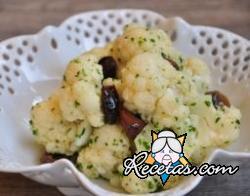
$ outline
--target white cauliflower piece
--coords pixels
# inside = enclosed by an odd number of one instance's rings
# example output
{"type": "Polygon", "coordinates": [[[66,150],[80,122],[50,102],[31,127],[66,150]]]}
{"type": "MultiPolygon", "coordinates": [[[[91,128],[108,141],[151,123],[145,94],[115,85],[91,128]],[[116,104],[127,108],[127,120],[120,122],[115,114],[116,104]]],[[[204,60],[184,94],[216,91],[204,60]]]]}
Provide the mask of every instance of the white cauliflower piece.
{"type": "Polygon", "coordinates": [[[188,107],[184,105],[183,101],[182,101],[181,97],[177,96],[175,92],[170,88],[167,88],[163,96],[159,99],[156,105],[153,117],[152,116],[153,121],[159,123],[159,124],[161,128],[168,127],[175,127],[177,121],[181,121],[185,120],[188,116],[190,112],[188,107]]]}
{"type": "Polygon", "coordinates": [[[196,123],[196,130],[197,134],[196,141],[196,146],[193,147],[194,152],[192,153],[191,160],[195,163],[199,164],[206,157],[208,153],[212,148],[218,147],[223,147],[231,143],[238,137],[240,130],[240,122],[241,116],[240,111],[236,108],[232,106],[228,107],[224,106],[223,108],[215,108],[212,102],[212,99],[210,95],[201,95],[195,98],[190,108],[191,113],[198,119],[196,123]]]}
{"type": "Polygon", "coordinates": [[[62,113],[63,118],[66,120],[71,122],[77,120],[82,120],[86,118],[84,114],[84,113],[79,106],[80,104],[75,95],[74,97],[74,93],[73,90],[71,86],[65,86],[67,87],[60,88],[57,92],[58,97],[60,97],[59,102],[59,106],[62,113]]]}
{"type": "Polygon", "coordinates": [[[65,121],[62,117],[58,102],[59,97],[53,94],[49,99],[38,104],[32,107],[31,116],[31,124],[34,136],[37,142],[45,147],[47,152],[52,153],[58,153],[63,154],[70,155],[74,153],[80,149],[87,141],[91,132],[91,128],[87,121],[69,122],[65,121]]]}
{"type": "Polygon", "coordinates": [[[116,170],[116,166],[121,163],[121,160],[120,160],[114,156],[113,157],[112,151],[108,150],[107,149],[94,146],[90,146],[83,149],[80,153],[77,160],[77,165],[80,170],[86,175],[91,178],[95,178],[102,177],[108,179],[110,179],[113,175],[113,174],[116,170]]]}
{"type": "Polygon", "coordinates": [[[195,104],[192,108],[193,113],[199,116],[200,120],[199,121],[200,125],[199,126],[199,137],[198,139],[202,146],[210,146],[208,145],[217,146],[223,146],[232,142],[237,138],[239,134],[240,128],[239,123],[240,125],[241,114],[239,110],[233,106],[220,108],[220,107],[216,109],[213,104],[211,95],[203,95],[194,100],[195,104]]]}
{"type": "Polygon", "coordinates": [[[79,101],[79,106],[88,120],[90,124],[94,127],[99,127],[103,125],[104,123],[104,116],[102,112],[101,105],[101,97],[100,93],[101,89],[95,86],[91,83],[90,83],[83,81],[79,81],[73,84],[73,92],[75,97],[77,97],[77,101],[79,101]]]}
{"type": "Polygon", "coordinates": [[[85,147],[79,154],[77,162],[80,170],[84,172],[88,177],[96,178],[101,176],[107,179],[111,179],[113,175],[117,172],[117,168],[129,154],[130,153],[129,148],[129,141],[127,137],[119,125],[106,125],[102,127],[95,129],[93,133],[89,142],[89,146],[85,147]]]}
{"type": "Polygon", "coordinates": [[[124,68],[121,73],[121,96],[124,100],[125,106],[130,110],[136,113],[140,113],[144,118],[146,118],[151,115],[155,109],[156,103],[161,96],[163,95],[164,91],[173,79],[179,72],[167,61],[159,54],[153,53],[144,53],[136,56],[132,59],[128,63],[124,68]]]}
{"type": "Polygon", "coordinates": [[[82,80],[83,81],[78,81],[73,84],[73,85],[62,88],[58,91],[58,96],[60,97],[59,101],[59,105],[62,112],[63,118],[67,120],[72,122],[73,121],[87,119],[91,126],[95,127],[99,127],[103,125],[104,123],[104,118],[101,107],[101,98],[100,93],[101,89],[97,87],[92,84],[82,80]]]}
{"type": "Polygon", "coordinates": [[[98,58],[94,54],[88,53],[80,56],[76,58],[71,61],[66,69],[63,79],[64,81],[64,85],[74,85],[72,84],[78,81],[83,80],[94,85],[94,86],[101,87],[101,85],[103,77],[102,69],[101,65],[98,64],[98,58]]]}
{"type": "MultiPolygon", "coordinates": [[[[101,108],[101,100],[100,100],[103,75],[101,65],[98,64],[98,57],[89,52],[71,61],[65,73],[64,78],[64,83],[63,88],[60,89],[58,93],[60,97],[59,103],[62,114],[65,119],[69,121],[74,121],[78,120],[87,119],[91,125],[95,127],[101,127],[104,123],[103,118],[103,114],[101,108]]],[[[93,52],[94,53],[98,53],[97,51],[93,52]]]]}
{"type": "Polygon", "coordinates": [[[142,53],[147,52],[156,52],[160,53],[163,51],[167,51],[170,46],[171,46],[171,42],[169,38],[166,33],[165,34],[163,30],[157,29],[150,29],[142,27],[135,25],[128,25],[125,29],[123,34],[114,41],[112,53],[116,60],[123,65],[124,65],[135,56],[142,53]]]}

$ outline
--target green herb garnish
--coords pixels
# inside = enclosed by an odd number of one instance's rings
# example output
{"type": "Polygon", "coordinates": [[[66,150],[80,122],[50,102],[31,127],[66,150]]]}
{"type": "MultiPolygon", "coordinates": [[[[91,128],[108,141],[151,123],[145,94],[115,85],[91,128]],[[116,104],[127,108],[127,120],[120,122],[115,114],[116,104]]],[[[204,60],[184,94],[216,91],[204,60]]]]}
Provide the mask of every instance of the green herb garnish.
{"type": "Polygon", "coordinates": [[[77,108],[79,105],[80,107],[80,104],[76,99],[74,102],[74,106],[77,108]]]}
{"type": "Polygon", "coordinates": [[[210,107],[211,103],[210,101],[206,100],[204,103],[209,107],[210,107]]]}

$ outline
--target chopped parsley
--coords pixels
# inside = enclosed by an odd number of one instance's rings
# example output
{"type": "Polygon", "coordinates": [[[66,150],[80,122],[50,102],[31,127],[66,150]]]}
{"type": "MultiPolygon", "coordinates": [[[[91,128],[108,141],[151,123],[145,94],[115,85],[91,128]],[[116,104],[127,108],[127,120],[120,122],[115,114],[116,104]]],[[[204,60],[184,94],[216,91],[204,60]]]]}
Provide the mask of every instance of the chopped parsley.
{"type": "Polygon", "coordinates": [[[179,58],[180,63],[184,62],[183,61],[183,59],[180,55],[179,58]]]}
{"type": "Polygon", "coordinates": [[[80,71],[78,71],[75,76],[76,77],[78,78],[80,74],[80,71]]]}
{"type": "Polygon", "coordinates": [[[81,169],[82,171],[83,167],[82,163],[77,163],[76,166],[80,171],[81,169]]]}
{"type": "Polygon", "coordinates": [[[142,144],[145,149],[148,150],[150,149],[150,146],[148,142],[144,141],[143,140],[142,144]]]}
{"type": "Polygon", "coordinates": [[[218,123],[219,122],[221,118],[219,117],[217,117],[215,121],[215,123],[218,123]]]}
{"type": "Polygon", "coordinates": [[[74,106],[77,108],[79,105],[80,107],[80,104],[76,99],[74,102],[74,106]]]}
{"type": "Polygon", "coordinates": [[[100,76],[101,74],[101,73],[99,69],[97,67],[96,71],[100,76]]]}
{"type": "Polygon", "coordinates": [[[29,120],[29,124],[32,126],[33,125],[33,121],[31,120],[29,120]]]}
{"type": "Polygon", "coordinates": [[[188,131],[191,132],[196,132],[196,128],[190,125],[188,128],[188,131]]]}
{"type": "Polygon", "coordinates": [[[85,132],[85,128],[83,128],[80,134],[77,135],[78,138],[79,136],[79,138],[83,136],[85,132]]]}
{"type": "Polygon", "coordinates": [[[224,144],[229,144],[231,142],[227,141],[224,141],[224,144]]]}
{"type": "Polygon", "coordinates": [[[38,129],[32,129],[33,136],[34,135],[38,135],[38,129]]]}
{"type": "Polygon", "coordinates": [[[165,59],[168,59],[168,57],[165,53],[161,52],[161,56],[165,59]]]}
{"type": "Polygon", "coordinates": [[[154,187],[153,183],[150,181],[147,183],[149,189],[153,189],[154,187]]]}
{"type": "Polygon", "coordinates": [[[143,40],[138,40],[138,44],[141,46],[143,44],[143,40]]]}
{"type": "Polygon", "coordinates": [[[194,102],[189,105],[191,106],[195,106],[196,104],[196,102],[194,102]]]}
{"type": "Polygon", "coordinates": [[[117,140],[115,139],[113,139],[112,145],[114,146],[118,146],[119,145],[117,140]]]}
{"type": "Polygon", "coordinates": [[[93,140],[91,138],[89,141],[89,144],[92,144],[93,142],[93,140]]]}
{"type": "Polygon", "coordinates": [[[154,43],[155,43],[155,39],[151,38],[150,41],[154,43]]]}
{"type": "Polygon", "coordinates": [[[90,169],[94,167],[92,166],[94,165],[90,164],[88,166],[87,164],[87,169],[90,169]]]}
{"type": "Polygon", "coordinates": [[[158,130],[159,128],[160,130],[159,123],[160,122],[154,122],[152,121],[153,126],[158,130]]]}
{"type": "Polygon", "coordinates": [[[234,122],[236,122],[236,124],[240,125],[240,120],[238,119],[234,122]]]}
{"type": "Polygon", "coordinates": [[[210,107],[211,103],[210,101],[206,100],[204,103],[209,107],[210,107]]]}

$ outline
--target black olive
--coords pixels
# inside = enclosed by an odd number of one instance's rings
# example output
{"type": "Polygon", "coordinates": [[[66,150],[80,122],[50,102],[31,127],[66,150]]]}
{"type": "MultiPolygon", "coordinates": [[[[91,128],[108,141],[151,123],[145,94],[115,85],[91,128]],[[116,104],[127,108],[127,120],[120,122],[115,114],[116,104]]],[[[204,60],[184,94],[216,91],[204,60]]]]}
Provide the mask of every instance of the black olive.
{"type": "Polygon", "coordinates": [[[109,124],[115,124],[119,116],[119,97],[117,92],[114,86],[107,86],[102,88],[102,107],[104,114],[104,118],[105,122],[109,124]]]}
{"type": "Polygon", "coordinates": [[[98,63],[98,64],[102,65],[103,70],[104,78],[108,78],[109,77],[114,78],[116,77],[117,65],[116,61],[115,60],[112,56],[107,56],[102,58],[101,58],[98,63]]]}
{"type": "Polygon", "coordinates": [[[212,96],[212,100],[213,104],[216,109],[219,107],[224,106],[230,107],[231,104],[230,103],[228,99],[225,95],[218,91],[210,91],[205,94],[210,95],[212,96]]]}

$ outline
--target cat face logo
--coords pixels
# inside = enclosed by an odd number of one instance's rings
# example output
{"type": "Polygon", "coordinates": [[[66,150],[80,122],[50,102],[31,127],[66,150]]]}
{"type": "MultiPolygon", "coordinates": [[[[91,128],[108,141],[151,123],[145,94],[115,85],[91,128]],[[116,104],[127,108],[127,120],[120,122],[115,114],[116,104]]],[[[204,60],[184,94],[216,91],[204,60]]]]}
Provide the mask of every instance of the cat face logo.
{"type": "MultiPolygon", "coordinates": [[[[173,131],[166,130],[162,130],[158,134],[153,131],[151,131],[152,139],[151,151],[148,156],[145,162],[146,163],[150,165],[155,165],[153,164],[161,165],[165,165],[166,167],[173,168],[181,164],[185,166],[187,165],[191,165],[187,159],[184,155],[183,151],[183,147],[185,142],[186,134],[182,135],[178,137],[177,136],[173,131]]],[[[164,172],[161,176],[161,180],[163,184],[164,185],[167,181],[169,178],[169,174],[165,173],[164,172]]]]}

